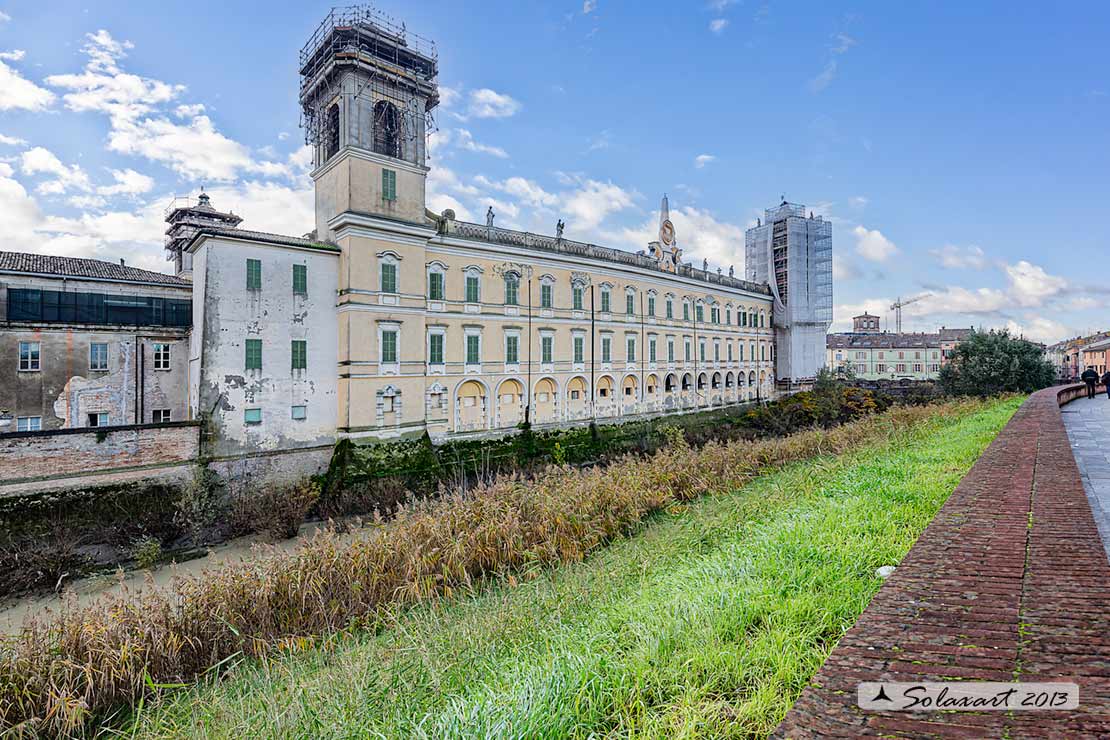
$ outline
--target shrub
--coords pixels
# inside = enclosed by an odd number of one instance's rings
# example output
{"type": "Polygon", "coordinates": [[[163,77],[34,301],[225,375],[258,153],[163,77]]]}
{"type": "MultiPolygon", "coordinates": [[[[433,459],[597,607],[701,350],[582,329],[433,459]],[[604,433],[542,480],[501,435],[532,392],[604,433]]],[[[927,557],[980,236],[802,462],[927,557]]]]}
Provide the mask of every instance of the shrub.
{"type": "Polygon", "coordinates": [[[318,483],[306,480],[292,485],[274,486],[261,490],[245,492],[235,497],[230,503],[229,520],[233,535],[261,532],[273,539],[287,539],[296,536],[301,524],[320,497],[320,488],[318,483]]]}
{"type": "Polygon", "coordinates": [[[74,733],[92,718],[138,698],[153,685],[187,681],[236,654],[263,656],[290,644],[358,624],[372,623],[385,607],[454,593],[490,574],[582,558],[612,538],[628,532],[648,514],[675,501],[688,500],[709,491],[740,486],[767,468],[820,454],[836,454],[869,442],[881,441],[936,416],[967,411],[968,406],[954,405],[901,409],[828,431],[812,430],[784,438],[755,442],[710,443],[695,451],[677,431],[669,431],[661,449],[649,458],[631,454],[604,468],[550,467],[545,475],[527,483],[518,476],[503,476],[468,493],[415,501],[401,508],[392,522],[345,543],[331,533],[322,533],[294,552],[259,555],[245,563],[216,568],[194,578],[178,579],[168,590],[150,589],[135,597],[110,597],[86,607],[67,606],[52,621],[28,623],[21,634],[0,646],[0,731],[22,724],[28,733],[74,733]]]}
{"type": "Polygon", "coordinates": [[[161,542],[156,538],[147,536],[136,541],[131,548],[131,555],[139,568],[150,568],[158,564],[162,558],[163,552],[161,542]]]}
{"type": "Polygon", "coordinates": [[[1010,336],[1008,330],[985,332],[975,331],[957,345],[950,360],[941,368],[939,382],[943,390],[950,395],[983,397],[1013,392],[1029,393],[1052,385],[1055,379],[1055,371],[1051,363],[1044,358],[1042,348],[1026,340],[1010,336]]]}

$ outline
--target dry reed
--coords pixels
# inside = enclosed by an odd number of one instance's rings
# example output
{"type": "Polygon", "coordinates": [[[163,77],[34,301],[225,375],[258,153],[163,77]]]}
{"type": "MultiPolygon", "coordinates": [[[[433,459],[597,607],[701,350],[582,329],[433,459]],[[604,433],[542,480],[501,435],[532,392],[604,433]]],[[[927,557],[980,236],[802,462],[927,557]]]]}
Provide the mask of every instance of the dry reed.
{"type": "Polygon", "coordinates": [[[355,625],[371,623],[384,607],[455,594],[489,575],[561,562],[576,561],[670,503],[740,486],[771,467],[823,454],[837,454],[885,440],[934,419],[968,413],[977,402],[957,402],[937,406],[895,409],[830,430],[814,430],[765,441],[714,442],[693,450],[675,433],[666,447],[649,457],[626,456],[603,468],[580,470],[556,466],[529,482],[507,475],[466,494],[454,494],[402,507],[390,523],[344,543],[333,534],[321,533],[294,552],[257,554],[245,563],[211,569],[201,576],[177,579],[169,589],[147,589],[136,597],[108,597],[81,609],[70,605],[48,621],[30,622],[0,645],[0,731],[17,729],[31,733],[74,734],[113,709],[132,704],[153,688],[189,681],[236,656],[262,656],[355,625]]]}

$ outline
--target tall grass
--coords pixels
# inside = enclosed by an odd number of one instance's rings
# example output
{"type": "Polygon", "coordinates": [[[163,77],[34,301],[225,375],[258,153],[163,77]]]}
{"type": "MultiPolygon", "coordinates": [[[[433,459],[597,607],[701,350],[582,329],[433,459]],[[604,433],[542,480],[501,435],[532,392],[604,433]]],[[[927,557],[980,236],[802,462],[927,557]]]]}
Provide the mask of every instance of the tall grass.
{"type": "Polygon", "coordinates": [[[711,443],[694,451],[676,434],[669,445],[649,458],[626,457],[605,468],[582,471],[556,467],[530,483],[513,477],[501,478],[466,495],[452,495],[403,508],[392,522],[346,544],[326,532],[293,553],[271,554],[176,582],[170,590],[148,590],[135,599],[111,598],[84,608],[67,608],[49,622],[31,623],[0,648],[0,728],[53,733],[77,733],[92,719],[116,707],[132,704],[156,686],[187,681],[235,656],[263,656],[354,625],[372,623],[391,607],[454,594],[488,575],[579,559],[637,524],[650,512],[713,490],[733,489],[772,467],[821,454],[837,454],[884,439],[936,417],[963,415],[980,406],[972,401],[923,408],[900,408],[832,430],[804,432],[780,439],[758,442],[711,443]]]}

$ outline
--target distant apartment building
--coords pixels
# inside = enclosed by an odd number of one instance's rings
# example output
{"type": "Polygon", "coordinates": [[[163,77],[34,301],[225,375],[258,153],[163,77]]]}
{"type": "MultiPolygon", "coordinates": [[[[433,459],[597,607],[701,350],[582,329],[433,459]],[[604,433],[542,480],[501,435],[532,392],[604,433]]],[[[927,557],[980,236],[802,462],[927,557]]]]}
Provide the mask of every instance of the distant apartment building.
{"type": "Polygon", "coordinates": [[[1088,367],[1107,367],[1106,352],[1110,347],[1106,345],[1110,340],[1110,332],[1105,331],[1064,340],[1048,346],[1045,352],[1046,359],[1056,368],[1058,379],[1075,379],[1088,367]]]}
{"type": "Polygon", "coordinates": [[[187,338],[193,320],[190,283],[182,278],[103,261],[0,251],[0,395],[0,433],[185,420],[187,416],[187,338]]]}
{"type": "Polygon", "coordinates": [[[826,340],[827,366],[833,369],[850,370],[856,377],[867,380],[934,380],[958,343],[970,334],[971,329],[953,329],[942,327],[935,333],[895,333],[878,331],[879,318],[866,313],[853,318],[853,332],[828,334],[826,340]]]}

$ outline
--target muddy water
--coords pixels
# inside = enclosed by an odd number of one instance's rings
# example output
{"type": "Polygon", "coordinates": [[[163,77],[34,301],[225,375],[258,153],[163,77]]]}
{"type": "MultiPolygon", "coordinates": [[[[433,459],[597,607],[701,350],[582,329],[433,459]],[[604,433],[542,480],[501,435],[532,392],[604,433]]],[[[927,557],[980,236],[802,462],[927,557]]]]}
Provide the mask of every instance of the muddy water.
{"type": "MultiPolygon", "coordinates": [[[[163,564],[155,568],[123,571],[80,579],[66,585],[57,593],[32,595],[14,599],[0,599],[0,634],[16,633],[26,618],[47,618],[62,605],[65,600],[71,599],[80,605],[88,604],[107,594],[123,594],[136,595],[145,589],[169,586],[174,578],[198,575],[216,566],[239,563],[257,553],[259,549],[286,551],[296,550],[321,529],[322,523],[310,523],[302,526],[297,537],[276,543],[267,543],[257,535],[235,539],[211,548],[207,556],[178,563],[163,564]]],[[[365,535],[369,528],[354,528],[339,538],[350,539],[365,535]]]]}

